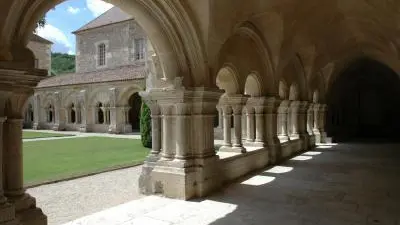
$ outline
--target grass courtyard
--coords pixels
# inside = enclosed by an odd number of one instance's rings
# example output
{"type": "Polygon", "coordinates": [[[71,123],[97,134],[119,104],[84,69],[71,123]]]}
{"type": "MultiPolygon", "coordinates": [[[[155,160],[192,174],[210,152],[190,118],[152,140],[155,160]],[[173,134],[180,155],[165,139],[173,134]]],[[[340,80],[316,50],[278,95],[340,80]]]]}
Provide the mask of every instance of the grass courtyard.
{"type": "Polygon", "coordinates": [[[57,180],[93,173],[108,169],[137,164],[142,163],[150,150],[143,147],[140,140],[102,137],[81,137],[79,138],[26,142],[23,143],[24,159],[24,182],[28,185],[57,180]]]}
{"type": "Polygon", "coordinates": [[[28,131],[23,131],[23,139],[30,139],[43,138],[58,137],[73,136],[71,135],[62,134],[54,133],[38,132],[28,131]]]}

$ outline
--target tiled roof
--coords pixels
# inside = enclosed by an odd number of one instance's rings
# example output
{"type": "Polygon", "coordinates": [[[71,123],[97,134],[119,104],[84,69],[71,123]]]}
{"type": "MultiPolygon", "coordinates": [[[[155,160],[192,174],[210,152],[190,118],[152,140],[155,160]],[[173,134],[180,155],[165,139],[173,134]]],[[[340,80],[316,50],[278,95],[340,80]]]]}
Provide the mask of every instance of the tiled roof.
{"type": "Polygon", "coordinates": [[[54,43],[50,41],[37,35],[33,33],[32,34],[30,37],[30,41],[38,42],[48,44],[52,44],[54,43]]]}
{"type": "Polygon", "coordinates": [[[112,69],[100,70],[91,72],[81,73],[74,73],[55,76],[40,81],[36,88],[38,88],[62,86],[80,84],[98,83],[116,81],[123,81],[141,79],[145,79],[146,70],[144,66],[139,67],[135,65],[128,66],[123,66],[112,69]]]}
{"type": "Polygon", "coordinates": [[[106,25],[121,22],[127,20],[133,19],[134,18],[130,15],[126,13],[119,8],[117,7],[113,7],[98,17],[88,23],[82,27],[72,33],[78,33],[82,31],[106,25]]]}

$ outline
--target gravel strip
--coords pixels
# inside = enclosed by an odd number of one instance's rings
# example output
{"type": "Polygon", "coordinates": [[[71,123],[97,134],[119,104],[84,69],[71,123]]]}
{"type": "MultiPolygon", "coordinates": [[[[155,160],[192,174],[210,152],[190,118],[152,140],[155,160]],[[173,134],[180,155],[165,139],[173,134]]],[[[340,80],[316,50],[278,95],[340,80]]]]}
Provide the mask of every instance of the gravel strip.
{"type": "Polygon", "coordinates": [[[77,179],[28,189],[27,192],[36,198],[38,207],[40,207],[48,217],[48,225],[54,225],[62,224],[81,217],[124,203],[144,197],[139,194],[138,185],[138,179],[141,172],[141,166],[137,166],[131,168],[114,171],[77,179]]]}

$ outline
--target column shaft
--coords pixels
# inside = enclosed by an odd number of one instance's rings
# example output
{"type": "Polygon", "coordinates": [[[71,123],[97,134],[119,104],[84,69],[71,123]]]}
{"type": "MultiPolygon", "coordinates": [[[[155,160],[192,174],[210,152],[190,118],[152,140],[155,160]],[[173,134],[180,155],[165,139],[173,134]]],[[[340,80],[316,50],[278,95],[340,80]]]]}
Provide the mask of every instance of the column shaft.
{"type": "Polygon", "coordinates": [[[174,154],[172,149],[170,148],[172,147],[170,143],[172,139],[168,136],[172,134],[172,126],[171,121],[172,123],[172,119],[171,115],[167,114],[166,116],[165,113],[162,117],[162,136],[163,134],[162,143],[162,158],[166,159],[170,159],[174,158],[174,154]]]}
{"type": "Polygon", "coordinates": [[[256,120],[256,137],[255,141],[259,143],[264,143],[265,141],[265,137],[264,128],[265,124],[264,113],[257,113],[255,114],[256,120]]]}
{"type": "Polygon", "coordinates": [[[183,159],[187,158],[188,154],[188,148],[189,138],[188,140],[189,135],[187,135],[188,130],[188,126],[190,122],[188,119],[190,118],[189,116],[185,115],[177,115],[176,118],[176,151],[175,158],[178,159],[183,159]]]}
{"type": "Polygon", "coordinates": [[[223,111],[223,117],[224,121],[223,125],[224,135],[224,142],[223,146],[227,147],[231,147],[232,146],[231,133],[231,110],[226,108],[224,108],[223,111]]]}
{"type": "Polygon", "coordinates": [[[152,126],[152,149],[151,154],[156,155],[157,155],[160,153],[161,149],[161,119],[160,115],[153,115],[151,116],[152,126]]]}
{"type": "Polygon", "coordinates": [[[4,154],[4,170],[5,175],[4,180],[5,181],[4,186],[6,196],[15,197],[23,195],[25,191],[23,187],[23,168],[22,145],[22,119],[7,119],[4,132],[5,136],[4,140],[5,146],[3,150],[4,154]]]}
{"type": "Polygon", "coordinates": [[[254,113],[248,111],[247,112],[247,142],[254,142],[255,138],[255,122],[254,113]]]}

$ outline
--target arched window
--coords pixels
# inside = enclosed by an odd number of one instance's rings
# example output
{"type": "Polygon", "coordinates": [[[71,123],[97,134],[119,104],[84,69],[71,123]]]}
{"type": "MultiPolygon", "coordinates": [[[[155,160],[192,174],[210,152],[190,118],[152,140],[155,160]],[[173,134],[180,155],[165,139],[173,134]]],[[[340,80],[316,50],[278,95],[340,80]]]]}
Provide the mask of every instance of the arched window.
{"type": "Polygon", "coordinates": [[[76,116],[75,105],[72,103],[70,107],[70,121],[71,123],[75,123],[76,121],[76,116]]]}
{"type": "Polygon", "coordinates": [[[106,45],[104,43],[100,43],[98,46],[98,66],[105,66],[106,64],[106,45]]]}
{"type": "Polygon", "coordinates": [[[54,118],[53,119],[53,115],[54,109],[52,105],[49,105],[47,109],[47,121],[48,123],[52,123],[54,118]]]}
{"type": "Polygon", "coordinates": [[[104,118],[103,104],[102,103],[98,103],[97,106],[97,123],[100,124],[104,124],[105,121],[104,118]]]}

